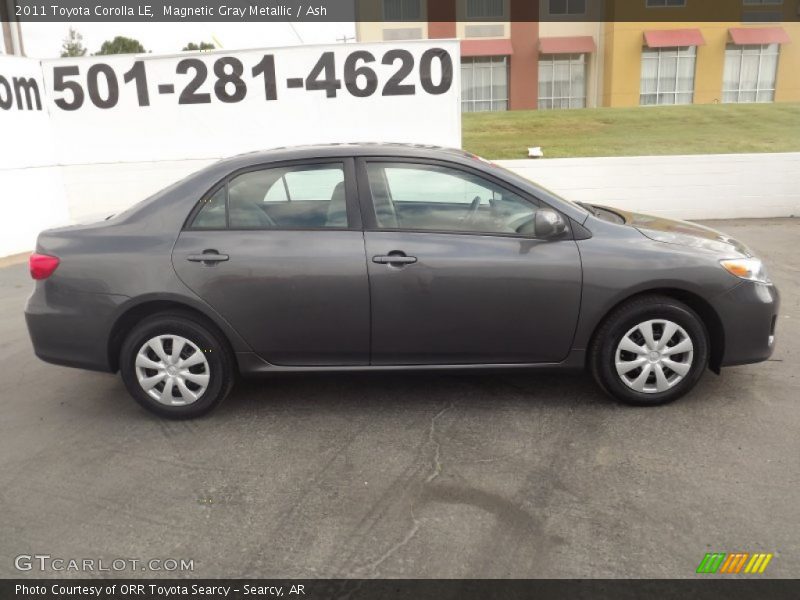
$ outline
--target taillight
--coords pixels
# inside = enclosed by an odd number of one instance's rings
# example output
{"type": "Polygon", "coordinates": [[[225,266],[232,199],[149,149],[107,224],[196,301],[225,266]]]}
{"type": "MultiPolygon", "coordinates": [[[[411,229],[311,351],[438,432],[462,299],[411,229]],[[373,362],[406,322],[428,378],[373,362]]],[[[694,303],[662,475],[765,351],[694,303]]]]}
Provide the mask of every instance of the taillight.
{"type": "Polygon", "coordinates": [[[58,266],[60,262],[59,258],[47,255],[34,253],[30,256],[29,263],[30,273],[33,279],[38,280],[46,279],[51,276],[58,266]]]}

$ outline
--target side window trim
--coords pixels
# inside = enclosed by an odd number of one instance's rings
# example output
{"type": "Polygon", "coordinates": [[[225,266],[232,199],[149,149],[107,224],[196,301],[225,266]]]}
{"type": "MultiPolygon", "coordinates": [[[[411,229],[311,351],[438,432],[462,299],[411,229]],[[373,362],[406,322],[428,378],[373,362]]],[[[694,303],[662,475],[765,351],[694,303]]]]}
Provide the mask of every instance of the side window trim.
{"type": "MultiPolygon", "coordinates": [[[[265,163],[261,163],[241,168],[230,173],[214,185],[200,198],[187,217],[181,230],[192,231],[359,231],[363,230],[362,210],[358,199],[359,190],[356,174],[355,159],[351,156],[334,156],[265,163]],[[339,164],[343,167],[348,227],[312,228],[276,228],[272,229],[248,228],[231,228],[230,223],[229,196],[228,190],[229,182],[241,175],[252,172],[277,168],[285,168],[322,165],[325,164],[339,164]],[[225,209],[226,225],[225,229],[203,228],[194,229],[192,225],[203,207],[206,200],[210,198],[220,190],[223,185],[225,189],[225,209]]],[[[284,175],[283,179],[288,202],[290,196],[288,186],[284,175]]]]}
{"type": "Polygon", "coordinates": [[[230,177],[225,179],[223,184],[225,191],[225,230],[230,230],[230,218],[229,195],[229,187],[230,177]]]}
{"type": "Polygon", "coordinates": [[[291,195],[286,178],[286,174],[284,173],[281,178],[286,196],[287,198],[287,202],[291,202],[292,200],[291,195]]]}
{"type": "Polygon", "coordinates": [[[444,160],[375,155],[358,157],[356,161],[358,186],[359,190],[359,200],[364,218],[364,230],[372,232],[384,231],[452,235],[461,235],[489,237],[505,237],[530,240],[539,239],[529,235],[516,233],[421,229],[379,227],[368,175],[367,167],[369,163],[403,163],[428,167],[440,167],[449,168],[485,180],[498,187],[516,195],[534,207],[545,207],[557,212],[567,219],[566,215],[543,200],[510,184],[482,171],[457,163],[444,160]]]}

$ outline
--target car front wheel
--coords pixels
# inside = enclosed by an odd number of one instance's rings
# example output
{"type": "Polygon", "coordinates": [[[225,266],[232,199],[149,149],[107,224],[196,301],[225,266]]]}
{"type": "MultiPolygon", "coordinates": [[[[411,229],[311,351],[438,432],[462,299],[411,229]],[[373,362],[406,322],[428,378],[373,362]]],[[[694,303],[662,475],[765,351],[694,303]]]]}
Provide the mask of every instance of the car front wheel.
{"type": "Polygon", "coordinates": [[[120,369],[124,383],[135,400],[152,412],[168,418],[191,418],[201,416],[216,407],[229,394],[233,381],[233,361],[226,345],[219,334],[198,319],[181,313],[163,313],[144,320],[129,333],[121,348],[120,369]]]}
{"type": "Polygon", "coordinates": [[[649,406],[663,404],[676,400],[691,390],[703,375],[708,364],[709,352],[708,336],[702,321],[690,307],[668,296],[641,296],[615,309],[599,328],[590,352],[590,366],[595,379],[604,390],[617,399],[628,404],[649,406]]]}

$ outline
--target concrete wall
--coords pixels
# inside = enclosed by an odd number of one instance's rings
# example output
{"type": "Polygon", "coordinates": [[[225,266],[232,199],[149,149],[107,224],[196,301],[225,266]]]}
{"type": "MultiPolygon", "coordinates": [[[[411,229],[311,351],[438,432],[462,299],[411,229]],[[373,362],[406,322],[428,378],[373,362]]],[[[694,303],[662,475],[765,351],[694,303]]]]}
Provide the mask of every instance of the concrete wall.
{"type": "MultiPolygon", "coordinates": [[[[597,203],[674,218],[686,219],[800,216],[800,187],[797,176],[800,171],[800,153],[752,154],[555,159],[497,161],[501,165],[539,183],[571,200],[597,203]]],[[[78,222],[102,218],[124,209],[179,179],[211,163],[205,160],[194,160],[98,165],[75,165],[61,168],[70,220],[78,222]]]]}
{"type": "Polygon", "coordinates": [[[708,219],[785,217],[800,215],[800,186],[797,181],[800,170],[800,153],[751,154],[554,159],[497,161],[501,165],[572,200],[601,204],[678,219],[708,219]]]}
{"type": "Polygon", "coordinates": [[[60,167],[69,218],[74,223],[89,222],[103,219],[112,214],[120,212],[190,174],[212,163],[216,159],[199,159],[195,160],[142,162],[126,163],[70,165],[60,167]]]}
{"type": "Polygon", "coordinates": [[[32,82],[32,88],[43,90],[41,71],[38,61],[22,57],[0,55],[0,211],[0,257],[30,250],[40,230],[69,223],[60,170],[55,166],[56,160],[53,143],[51,122],[46,111],[45,99],[32,92],[27,102],[24,92],[18,99],[15,93],[16,81],[32,82]]]}
{"type": "MultiPolygon", "coordinates": [[[[592,202],[679,219],[800,216],[800,188],[797,184],[797,174],[800,170],[800,153],[767,154],[513,160],[498,163],[572,200],[592,202]]],[[[179,179],[209,164],[211,159],[195,160],[45,167],[4,172],[6,184],[12,187],[16,177],[20,178],[19,186],[37,183],[37,202],[15,203],[9,220],[16,225],[2,237],[0,256],[31,250],[39,229],[61,224],[97,220],[126,208],[179,179]]]]}

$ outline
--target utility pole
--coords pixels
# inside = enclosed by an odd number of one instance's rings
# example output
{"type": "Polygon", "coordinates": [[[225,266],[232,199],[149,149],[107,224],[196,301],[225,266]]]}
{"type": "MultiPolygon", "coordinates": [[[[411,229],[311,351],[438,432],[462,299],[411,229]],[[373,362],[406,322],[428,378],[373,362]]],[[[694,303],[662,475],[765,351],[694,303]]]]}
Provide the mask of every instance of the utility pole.
{"type": "Polygon", "coordinates": [[[5,53],[19,56],[24,56],[24,47],[22,41],[22,33],[19,21],[16,20],[16,11],[15,7],[16,3],[14,0],[0,0],[0,21],[2,24],[2,31],[4,43],[4,49],[5,53]]]}

